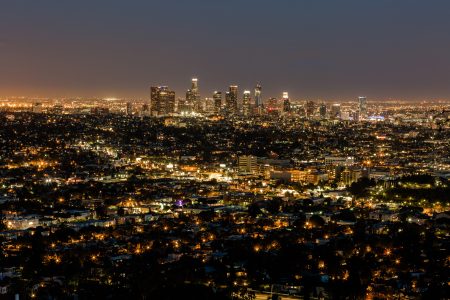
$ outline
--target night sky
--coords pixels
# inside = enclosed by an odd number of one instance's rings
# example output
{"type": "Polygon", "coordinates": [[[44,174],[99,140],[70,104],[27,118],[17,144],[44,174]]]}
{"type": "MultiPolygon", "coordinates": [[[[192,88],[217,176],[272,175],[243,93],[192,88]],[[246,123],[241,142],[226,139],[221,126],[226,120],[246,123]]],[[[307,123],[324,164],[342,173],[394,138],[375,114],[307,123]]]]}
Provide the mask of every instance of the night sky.
{"type": "Polygon", "coordinates": [[[366,95],[371,99],[401,98],[408,99],[450,98],[450,0],[213,0],[82,0],[72,1],[50,0],[6,0],[0,2],[0,96],[78,96],[119,97],[148,97],[148,87],[153,84],[165,84],[175,89],[179,97],[189,86],[191,76],[198,76],[202,96],[208,96],[216,89],[224,91],[229,84],[238,84],[241,92],[245,89],[252,89],[258,81],[263,85],[264,98],[280,95],[286,89],[294,99],[353,99],[359,95],[366,95]]]}

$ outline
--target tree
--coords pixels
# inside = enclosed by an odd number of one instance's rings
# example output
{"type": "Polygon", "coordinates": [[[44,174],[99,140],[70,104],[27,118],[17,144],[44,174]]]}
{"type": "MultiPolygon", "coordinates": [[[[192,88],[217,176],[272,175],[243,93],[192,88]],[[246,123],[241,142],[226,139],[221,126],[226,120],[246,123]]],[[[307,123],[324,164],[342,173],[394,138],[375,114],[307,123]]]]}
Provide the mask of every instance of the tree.
{"type": "Polygon", "coordinates": [[[297,216],[297,220],[296,218],[294,222],[293,221],[293,226],[298,229],[302,229],[306,221],[306,217],[303,213],[299,213],[297,216]]]}
{"type": "Polygon", "coordinates": [[[267,206],[266,207],[268,211],[272,214],[276,214],[276,213],[280,212],[280,211],[282,204],[282,200],[277,198],[278,199],[274,199],[267,202],[267,206]]]}
{"type": "Polygon", "coordinates": [[[0,219],[0,231],[3,231],[7,229],[7,227],[2,219],[1,221],[0,219]]]}
{"type": "Polygon", "coordinates": [[[314,215],[310,217],[309,222],[315,227],[323,227],[325,224],[325,222],[323,218],[318,215],[314,215]]]}
{"type": "Polygon", "coordinates": [[[348,209],[343,209],[345,210],[342,210],[336,215],[334,217],[335,220],[339,220],[351,222],[356,222],[356,220],[357,220],[355,215],[352,211],[348,209]]]}
{"type": "Polygon", "coordinates": [[[350,185],[349,190],[351,194],[358,198],[368,196],[368,188],[374,186],[375,186],[375,181],[373,180],[368,179],[367,177],[363,177],[356,182],[354,182],[350,185]]]}
{"type": "Polygon", "coordinates": [[[248,212],[249,216],[253,217],[253,218],[257,216],[257,215],[262,213],[260,208],[258,202],[253,202],[255,203],[250,204],[248,208],[248,212]]]}

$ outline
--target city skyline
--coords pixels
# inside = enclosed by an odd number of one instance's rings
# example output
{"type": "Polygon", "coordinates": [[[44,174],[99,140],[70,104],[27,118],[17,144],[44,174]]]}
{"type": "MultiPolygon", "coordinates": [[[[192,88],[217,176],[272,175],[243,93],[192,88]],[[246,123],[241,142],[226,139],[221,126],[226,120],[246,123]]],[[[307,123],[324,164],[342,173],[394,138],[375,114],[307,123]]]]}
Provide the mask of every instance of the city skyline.
{"type": "Polygon", "coordinates": [[[156,0],[38,1],[25,0],[0,2],[0,283],[0,299],[103,299],[214,300],[449,299],[450,159],[450,0],[435,0],[277,0],[156,0]]]}
{"type": "MultiPolygon", "coordinates": [[[[177,101],[181,100],[186,101],[194,99],[204,101],[212,97],[217,93],[225,93],[232,86],[238,88],[237,99],[238,103],[242,104],[243,96],[246,91],[250,91],[255,102],[255,104],[259,102],[263,104],[267,102],[271,99],[278,99],[282,100],[286,94],[292,95],[291,91],[277,89],[274,94],[265,94],[266,87],[262,93],[262,86],[260,82],[256,82],[253,86],[244,86],[235,83],[223,86],[210,90],[199,89],[198,86],[203,85],[203,81],[196,76],[192,76],[185,80],[185,89],[180,91],[173,89],[171,84],[163,83],[150,83],[147,87],[147,95],[142,97],[120,96],[122,97],[91,95],[86,96],[80,95],[36,95],[32,96],[22,95],[0,95],[0,99],[5,100],[12,100],[16,99],[29,100],[65,100],[72,99],[85,100],[89,101],[94,99],[107,101],[122,100],[126,100],[142,102],[151,102],[151,94],[148,89],[154,87],[162,87],[166,88],[170,86],[174,93],[177,101]]],[[[307,102],[310,101],[327,103],[330,104],[335,103],[356,102],[360,103],[362,98],[373,103],[381,103],[393,101],[410,102],[414,102],[419,101],[424,103],[443,102],[449,102],[450,98],[433,97],[424,97],[420,99],[401,98],[391,97],[382,98],[372,97],[364,93],[341,97],[318,98],[295,95],[289,99],[297,103],[307,102]]]]}
{"type": "Polygon", "coordinates": [[[363,95],[373,99],[404,99],[409,100],[450,99],[450,60],[447,55],[450,45],[446,37],[450,22],[446,17],[450,4],[444,1],[423,2],[415,1],[381,1],[373,2],[348,1],[344,4],[328,1],[317,3],[302,1],[283,1],[275,3],[268,1],[225,2],[213,1],[192,1],[188,3],[173,1],[136,1],[132,5],[110,0],[107,4],[82,1],[75,3],[58,3],[53,1],[47,6],[31,1],[2,4],[0,11],[0,92],[1,96],[62,97],[84,96],[130,98],[148,98],[148,87],[158,83],[170,85],[178,96],[187,90],[186,81],[194,75],[202,81],[201,96],[210,96],[214,90],[223,90],[234,82],[244,89],[252,89],[259,82],[264,88],[264,95],[268,97],[278,96],[282,91],[288,91],[293,99],[329,100],[350,99],[363,95]]]}

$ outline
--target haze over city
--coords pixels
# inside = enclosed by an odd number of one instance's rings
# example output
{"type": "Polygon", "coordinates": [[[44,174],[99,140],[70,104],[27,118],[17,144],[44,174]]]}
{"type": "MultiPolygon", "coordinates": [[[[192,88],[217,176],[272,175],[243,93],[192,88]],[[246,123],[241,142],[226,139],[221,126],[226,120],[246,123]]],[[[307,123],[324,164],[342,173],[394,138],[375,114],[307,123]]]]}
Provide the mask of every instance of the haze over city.
{"type": "Polygon", "coordinates": [[[257,82],[264,86],[266,96],[277,96],[283,91],[288,90],[294,99],[327,100],[353,99],[359,95],[367,95],[372,99],[406,99],[410,100],[445,99],[450,98],[450,67],[448,31],[450,27],[450,2],[433,0],[424,5],[421,0],[377,1],[291,1],[287,0],[209,1],[196,0],[188,1],[161,0],[147,1],[64,1],[8,1],[0,4],[0,96],[72,96],[148,98],[148,86],[156,84],[170,85],[180,96],[186,89],[186,81],[193,76],[200,77],[203,97],[218,89],[222,90],[230,84],[237,84],[244,89],[252,89],[257,82]]]}

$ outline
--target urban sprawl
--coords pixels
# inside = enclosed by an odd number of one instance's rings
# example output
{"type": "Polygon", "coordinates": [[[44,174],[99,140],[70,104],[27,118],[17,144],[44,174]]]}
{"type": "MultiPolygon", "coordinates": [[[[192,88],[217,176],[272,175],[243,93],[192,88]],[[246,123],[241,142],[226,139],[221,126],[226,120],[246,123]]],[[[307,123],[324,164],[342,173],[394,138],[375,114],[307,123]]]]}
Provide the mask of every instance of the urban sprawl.
{"type": "Polygon", "coordinates": [[[237,85],[231,85],[226,93],[215,91],[207,99],[200,96],[198,80],[194,78],[185,96],[179,99],[167,85],[149,88],[149,100],[66,98],[0,98],[0,244],[0,295],[6,299],[278,299],[446,299],[449,295],[450,107],[450,101],[373,101],[363,96],[338,103],[290,99],[287,91],[275,98],[266,97],[260,84],[251,91],[241,91],[237,85]]]}

